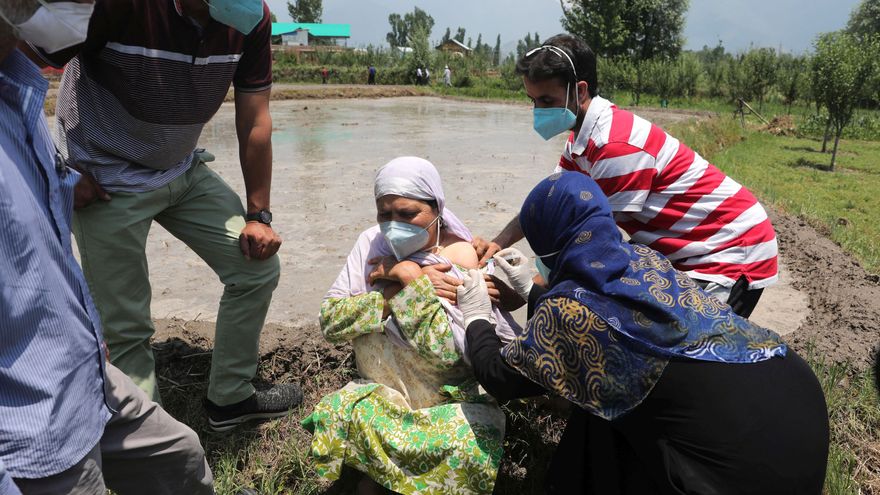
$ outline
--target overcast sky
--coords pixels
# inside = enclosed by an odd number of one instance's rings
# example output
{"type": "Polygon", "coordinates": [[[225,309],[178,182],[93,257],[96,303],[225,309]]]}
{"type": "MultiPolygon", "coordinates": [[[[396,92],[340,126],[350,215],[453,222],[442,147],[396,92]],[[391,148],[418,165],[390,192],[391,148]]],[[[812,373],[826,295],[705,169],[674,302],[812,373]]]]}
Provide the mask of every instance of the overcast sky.
{"type": "MultiPolygon", "coordinates": [[[[483,41],[494,46],[496,36],[500,33],[505,50],[509,50],[528,32],[538,32],[542,39],[562,31],[560,22],[561,8],[558,0],[422,0],[418,1],[392,0],[324,0],[323,22],[350,24],[352,35],[348,45],[385,44],[385,34],[389,31],[388,14],[409,12],[415,4],[428,12],[436,20],[431,39],[438,40],[448,28],[464,27],[475,43],[479,33],[483,33],[483,41]]],[[[685,29],[686,48],[698,49],[705,45],[714,46],[720,39],[729,51],[746,50],[750,44],[780,48],[786,51],[802,52],[810,49],[812,41],[818,33],[841,29],[858,0],[692,0],[685,29]]],[[[289,21],[285,0],[266,0],[280,21],[289,21]]]]}

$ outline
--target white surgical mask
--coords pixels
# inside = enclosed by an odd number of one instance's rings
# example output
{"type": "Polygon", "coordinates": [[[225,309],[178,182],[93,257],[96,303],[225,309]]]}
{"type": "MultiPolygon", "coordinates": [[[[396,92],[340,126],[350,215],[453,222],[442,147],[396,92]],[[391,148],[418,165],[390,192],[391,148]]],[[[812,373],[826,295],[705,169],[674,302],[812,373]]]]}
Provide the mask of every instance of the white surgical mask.
{"type": "Polygon", "coordinates": [[[6,17],[5,13],[0,12],[0,17],[15,28],[17,37],[34,45],[51,54],[81,43],[85,41],[87,37],[89,22],[95,7],[95,3],[61,2],[49,4],[43,0],[40,0],[41,5],[29,19],[19,24],[14,24],[6,17]]]}
{"type": "MultiPolygon", "coordinates": [[[[440,219],[439,214],[428,226],[424,228],[404,222],[392,221],[380,223],[380,229],[391,249],[398,261],[402,261],[412,254],[423,249],[427,243],[430,235],[428,231],[432,225],[440,219]]],[[[439,248],[440,237],[440,233],[438,228],[437,238],[434,249],[439,248]]]]}

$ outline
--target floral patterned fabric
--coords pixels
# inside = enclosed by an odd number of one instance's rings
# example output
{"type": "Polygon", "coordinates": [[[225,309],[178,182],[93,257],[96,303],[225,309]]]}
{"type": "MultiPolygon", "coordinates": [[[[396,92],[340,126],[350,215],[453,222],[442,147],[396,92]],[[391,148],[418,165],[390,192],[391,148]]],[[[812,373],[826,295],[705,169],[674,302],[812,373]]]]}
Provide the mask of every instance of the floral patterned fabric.
{"type": "Polygon", "coordinates": [[[504,414],[496,405],[488,403],[447,403],[424,409],[412,410],[400,394],[388,387],[378,384],[362,384],[351,382],[341,390],[322,399],[311,416],[304,421],[304,426],[313,432],[312,453],[317,473],[328,480],[338,479],[344,464],[363,472],[385,487],[402,494],[430,493],[447,494],[480,494],[492,492],[502,453],[504,414]]]}
{"type": "Polygon", "coordinates": [[[505,418],[497,404],[479,388],[456,347],[448,317],[428,278],[423,276],[409,284],[388,302],[397,327],[407,340],[407,347],[393,342],[381,321],[383,299],[381,293],[373,292],[345,298],[327,298],[322,305],[320,321],[326,339],[337,342],[351,339],[359,373],[363,379],[349,384],[339,391],[324,397],[303,423],[314,435],[311,451],[317,473],[328,481],[338,479],[344,464],[357,469],[387,488],[399,493],[479,494],[492,492],[502,453],[505,418]]]}
{"type": "Polygon", "coordinates": [[[333,343],[340,343],[350,341],[359,336],[381,331],[382,325],[382,316],[384,305],[384,298],[380,292],[369,292],[364,294],[350,297],[325,299],[322,303],[319,319],[322,331],[327,341],[333,343]]]}

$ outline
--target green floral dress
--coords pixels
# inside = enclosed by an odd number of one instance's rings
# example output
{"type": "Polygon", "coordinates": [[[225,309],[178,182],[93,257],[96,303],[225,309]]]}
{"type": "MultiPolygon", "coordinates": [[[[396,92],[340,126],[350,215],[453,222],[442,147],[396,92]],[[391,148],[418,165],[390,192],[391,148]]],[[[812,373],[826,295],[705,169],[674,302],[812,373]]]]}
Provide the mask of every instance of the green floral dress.
{"type": "Polygon", "coordinates": [[[317,473],[327,480],[339,479],[344,464],[365,473],[379,484],[398,493],[479,494],[492,492],[502,454],[505,416],[496,403],[480,389],[455,346],[449,321],[430,281],[425,275],[407,286],[389,301],[394,322],[410,346],[396,345],[386,333],[382,315],[384,300],[380,291],[350,297],[328,298],[322,304],[320,320],[325,337],[332,342],[352,341],[358,369],[363,379],[349,383],[342,389],[323,398],[302,424],[314,434],[311,451],[317,473]]]}

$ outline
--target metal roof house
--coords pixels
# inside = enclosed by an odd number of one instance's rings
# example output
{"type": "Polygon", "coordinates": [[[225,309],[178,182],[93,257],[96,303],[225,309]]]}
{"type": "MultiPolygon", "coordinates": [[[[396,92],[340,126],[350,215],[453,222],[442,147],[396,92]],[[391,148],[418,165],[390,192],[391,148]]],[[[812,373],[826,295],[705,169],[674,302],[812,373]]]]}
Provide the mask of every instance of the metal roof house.
{"type": "Polygon", "coordinates": [[[309,46],[319,40],[321,44],[338,44],[341,39],[345,43],[350,36],[350,24],[290,23],[272,23],[272,37],[280,36],[282,45],[291,46],[309,46]]]}
{"type": "Polygon", "coordinates": [[[441,51],[452,52],[457,54],[463,56],[469,55],[472,49],[455,39],[449,39],[437,46],[436,49],[441,51]]]}

